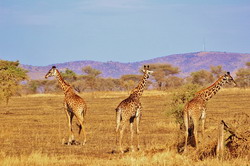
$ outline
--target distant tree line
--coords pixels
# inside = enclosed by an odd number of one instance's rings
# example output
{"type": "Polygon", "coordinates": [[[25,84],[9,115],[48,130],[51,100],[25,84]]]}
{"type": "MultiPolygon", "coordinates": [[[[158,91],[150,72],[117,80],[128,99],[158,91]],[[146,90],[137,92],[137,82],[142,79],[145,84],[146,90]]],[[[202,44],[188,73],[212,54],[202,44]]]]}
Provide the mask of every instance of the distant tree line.
{"type": "MultiPolygon", "coordinates": [[[[42,80],[30,80],[27,76],[27,71],[21,68],[18,61],[16,62],[0,60],[0,99],[1,101],[5,100],[7,104],[10,97],[17,94],[24,94],[47,93],[61,93],[61,90],[58,84],[56,79],[42,80]]],[[[185,78],[179,76],[180,72],[181,72],[179,68],[175,67],[170,64],[149,64],[152,71],[154,71],[147,85],[149,89],[165,90],[182,87],[184,85],[193,84],[198,85],[202,87],[206,86],[212,83],[222,75],[225,73],[221,66],[211,66],[209,70],[201,70],[193,72],[187,77],[185,78]]],[[[61,72],[62,77],[75,88],[76,91],[81,92],[104,91],[127,91],[129,92],[135,87],[142,77],[141,74],[137,75],[132,74],[124,75],[117,79],[113,78],[105,78],[101,77],[101,71],[93,68],[89,66],[82,67],[82,74],[80,75],[69,69],[67,69],[61,72]]],[[[245,67],[240,69],[236,73],[236,80],[238,87],[246,88],[250,87],[250,62],[247,62],[245,67]]]]}

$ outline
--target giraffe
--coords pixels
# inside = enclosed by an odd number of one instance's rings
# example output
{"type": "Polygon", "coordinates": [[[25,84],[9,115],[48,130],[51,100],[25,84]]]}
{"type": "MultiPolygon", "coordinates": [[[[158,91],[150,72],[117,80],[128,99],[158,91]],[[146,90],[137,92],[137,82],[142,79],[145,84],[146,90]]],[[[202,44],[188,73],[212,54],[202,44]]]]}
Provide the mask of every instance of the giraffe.
{"type": "Polygon", "coordinates": [[[128,122],[130,123],[130,127],[131,137],[130,142],[131,150],[134,151],[133,144],[133,140],[134,130],[133,128],[134,120],[136,120],[136,125],[137,143],[137,147],[139,150],[139,121],[140,123],[142,105],[141,104],[140,99],[144,90],[147,80],[150,77],[148,76],[154,72],[149,70],[149,65],[147,66],[144,65],[144,69],[141,71],[144,73],[142,78],[138,85],[131,92],[129,97],[125,99],[120,103],[116,109],[116,141],[118,144],[118,131],[120,131],[119,134],[119,148],[121,153],[125,153],[122,149],[122,143],[123,133],[128,122]]]}
{"type": "Polygon", "coordinates": [[[85,102],[80,96],[76,94],[74,89],[67,83],[65,82],[57,68],[54,65],[48,72],[45,76],[45,78],[51,77],[54,76],[57,78],[59,84],[64,92],[65,96],[64,101],[64,110],[65,110],[68,121],[69,133],[69,139],[67,144],[70,145],[74,144],[75,143],[73,131],[72,126],[72,122],[74,115],[80,124],[78,125],[79,129],[79,135],[81,134],[81,130],[83,131],[84,139],[84,140],[82,143],[83,146],[86,142],[86,133],[84,123],[84,116],[86,115],[87,107],[85,102]]]}
{"type": "Polygon", "coordinates": [[[221,88],[224,84],[229,83],[233,83],[236,87],[236,83],[232,77],[231,78],[230,72],[228,72],[222,76],[214,83],[210,86],[196,93],[195,97],[185,105],[183,112],[185,129],[185,139],[184,152],[186,151],[188,135],[188,130],[190,123],[190,121],[192,118],[194,127],[193,131],[196,145],[196,148],[198,148],[198,144],[197,129],[199,120],[201,120],[201,125],[202,137],[204,133],[204,132],[206,113],[206,102],[214,96],[221,88]]]}

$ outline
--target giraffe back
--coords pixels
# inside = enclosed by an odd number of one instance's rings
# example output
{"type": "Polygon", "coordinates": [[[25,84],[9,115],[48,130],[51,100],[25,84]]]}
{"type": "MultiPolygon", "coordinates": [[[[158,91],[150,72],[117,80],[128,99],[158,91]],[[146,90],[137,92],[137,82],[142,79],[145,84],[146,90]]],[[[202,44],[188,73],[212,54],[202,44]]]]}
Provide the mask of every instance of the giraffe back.
{"type": "Polygon", "coordinates": [[[120,111],[121,113],[122,118],[125,119],[123,118],[128,119],[125,117],[132,117],[136,116],[138,109],[142,108],[141,107],[141,103],[139,99],[134,97],[130,97],[132,96],[129,97],[125,99],[120,103],[116,109],[116,111],[120,111]]]}
{"type": "Polygon", "coordinates": [[[87,106],[84,100],[80,96],[76,94],[72,87],[71,86],[67,92],[66,94],[65,92],[65,102],[70,109],[76,114],[80,114],[79,115],[83,114],[83,116],[86,114],[87,110],[87,106]]]}

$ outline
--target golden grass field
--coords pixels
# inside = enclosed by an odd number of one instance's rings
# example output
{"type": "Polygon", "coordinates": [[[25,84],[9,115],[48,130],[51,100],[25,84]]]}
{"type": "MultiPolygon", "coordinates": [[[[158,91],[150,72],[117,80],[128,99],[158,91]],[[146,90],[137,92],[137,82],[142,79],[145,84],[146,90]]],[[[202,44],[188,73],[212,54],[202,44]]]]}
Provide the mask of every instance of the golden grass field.
{"type": "MultiPolygon", "coordinates": [[[[140,151],[130,152],[123,154],[117,152],[115,140],[115,109],[118,104],[129,95],[125,92],[106,92],[84,93],[80,95],[87,101],[88,109],[86,120],[87,144],[83,146],[77,145],[68,146],[62,144],[63,140],[68,140],[68,128],[65,114],[63,110],[63,94],[59,95],[30,95],[18,97],[13,97],[10,101],[8,106],[1,104],[0,115],[0,165],[177,165],[240,165],[249,165],[249,155],[244,157],[230,158],[222,161],[213,156],[200,160],[190,145],[189,147],[190,154],[179,154],[177,151],[177,146],[179,142],[184,141],[183,135],[174,119],[167,115],[170,105],[170,101],[172,93],[167,91],[145,91],[142,97],[142,103],[143,107],[142,116],[140,127],[141,132],[140,137],[140,143],[141,147],[140,151]]],[[[250,109],[250,90],[233,88],[234,89],[223,89],[208,102],[207,118],[205,132],[216,130],[219,121],[223,119],[225,121],[234,119],[235,113],[239,113],[243,112],[249,115],[250,109]]],[[[130,138],[129,127],[127,127],[123,142],[124,149],[128,148],[130,138]]],[[[81,141],[76,130],[75,131],[76,140],[81,141]]],[[[73,128],[78,130],[75,119],[73,128]]]]}

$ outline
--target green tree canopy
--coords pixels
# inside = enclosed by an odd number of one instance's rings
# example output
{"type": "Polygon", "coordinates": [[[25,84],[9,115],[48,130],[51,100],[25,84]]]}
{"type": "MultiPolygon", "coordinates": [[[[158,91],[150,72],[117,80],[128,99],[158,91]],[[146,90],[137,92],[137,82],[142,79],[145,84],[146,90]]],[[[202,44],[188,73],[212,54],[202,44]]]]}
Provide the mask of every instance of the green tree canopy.
{"type": "Polygon", "coordinates": [[[73,71],[67,68],[66,69],[64,72],[60,72],[61,76],[65,79],[68,80],[72,80],[70,81],[75,80],[76,80],[77,76],[77,74],[73,71]]]}
{"type": "Polygon", "coordinates": [[[142,77],[141,75],[137,75],[130,74],[126,75],[121,76],[121,78],[120,78],[122,82],[122,86],[125,90],[126,88],[126,91],[130,92],[134,87],[135,89],[136,84],[139,82],[142,77]]]}
{"type": "Polygon", "coordinates": [[[121,76],[121,80],[126,81],[131,80],[137,82],[143,77],[140,75],[129,74],[127,75],[123,75],[121,76]]]}
{"type": "Polygon", "coordinates": [[[27,78],[27,71],[19,67],[19,63],[18,61],[14,62],[12,61],[8,61],[0,60],[0,98],[4,99],[6,102],[8,104],[10,97],[14,95],[20,87],[19,85],[21,81],[26,80],[27,78]]]}
{"type": "Polygon", "coordinates": [[[82,69],[83,73],[87,75],[88,76],[97,78],[95,77],[98,77],[101,73],[102,75],[102,72],[98,70],[91,67],[91,66],[87,66],[83,68],[82,69]]]}
{"type": "Polygon", "coordinates": [[[92,66],[87,66],[83,68],[82,69],[83,73],[86,74],[85,77],[86,81],[86,85],[92,90],[95,90],[97,87],[97,80],[102,72],[98,70],[91,67],[92,66]]]}
{"type": "Polygon", "coordinates": [[[158,87],[158,89],[161,89],[162,88],[164,83],[166,82],[166,78],[173,75],[178,74],[180,71],[178,67],[173,67],[172,65],[168,64],[150,64],[150,69],[154,71],[154,73],[152,74],[154,78],[157,83],[158,87]]]}
{"type": "Polygon", "coordinates": [[[198,70],[200,71],[192,72],[191,75],[191,80],[193,81],[190,81],[194,84],[202,85],[202,86],[212,83],[213,79],[213,77],[212,73],[206,70],[198,70]]]}
{"type": "Polygon", "coordinates": [[[243,87],[250,87],[250,62],[247,62],[246,65],[247,68],[240,68],[236,73],[236,81],[238,86],[243,87]]]}
{"type": "Polygon", "coordinates": [[[210,70],[213,75],[214,75],[215,79],[217,79],[225,73],[225,71],[223,70],[221,65],[217,66],[210,66],[210,70]]]}

